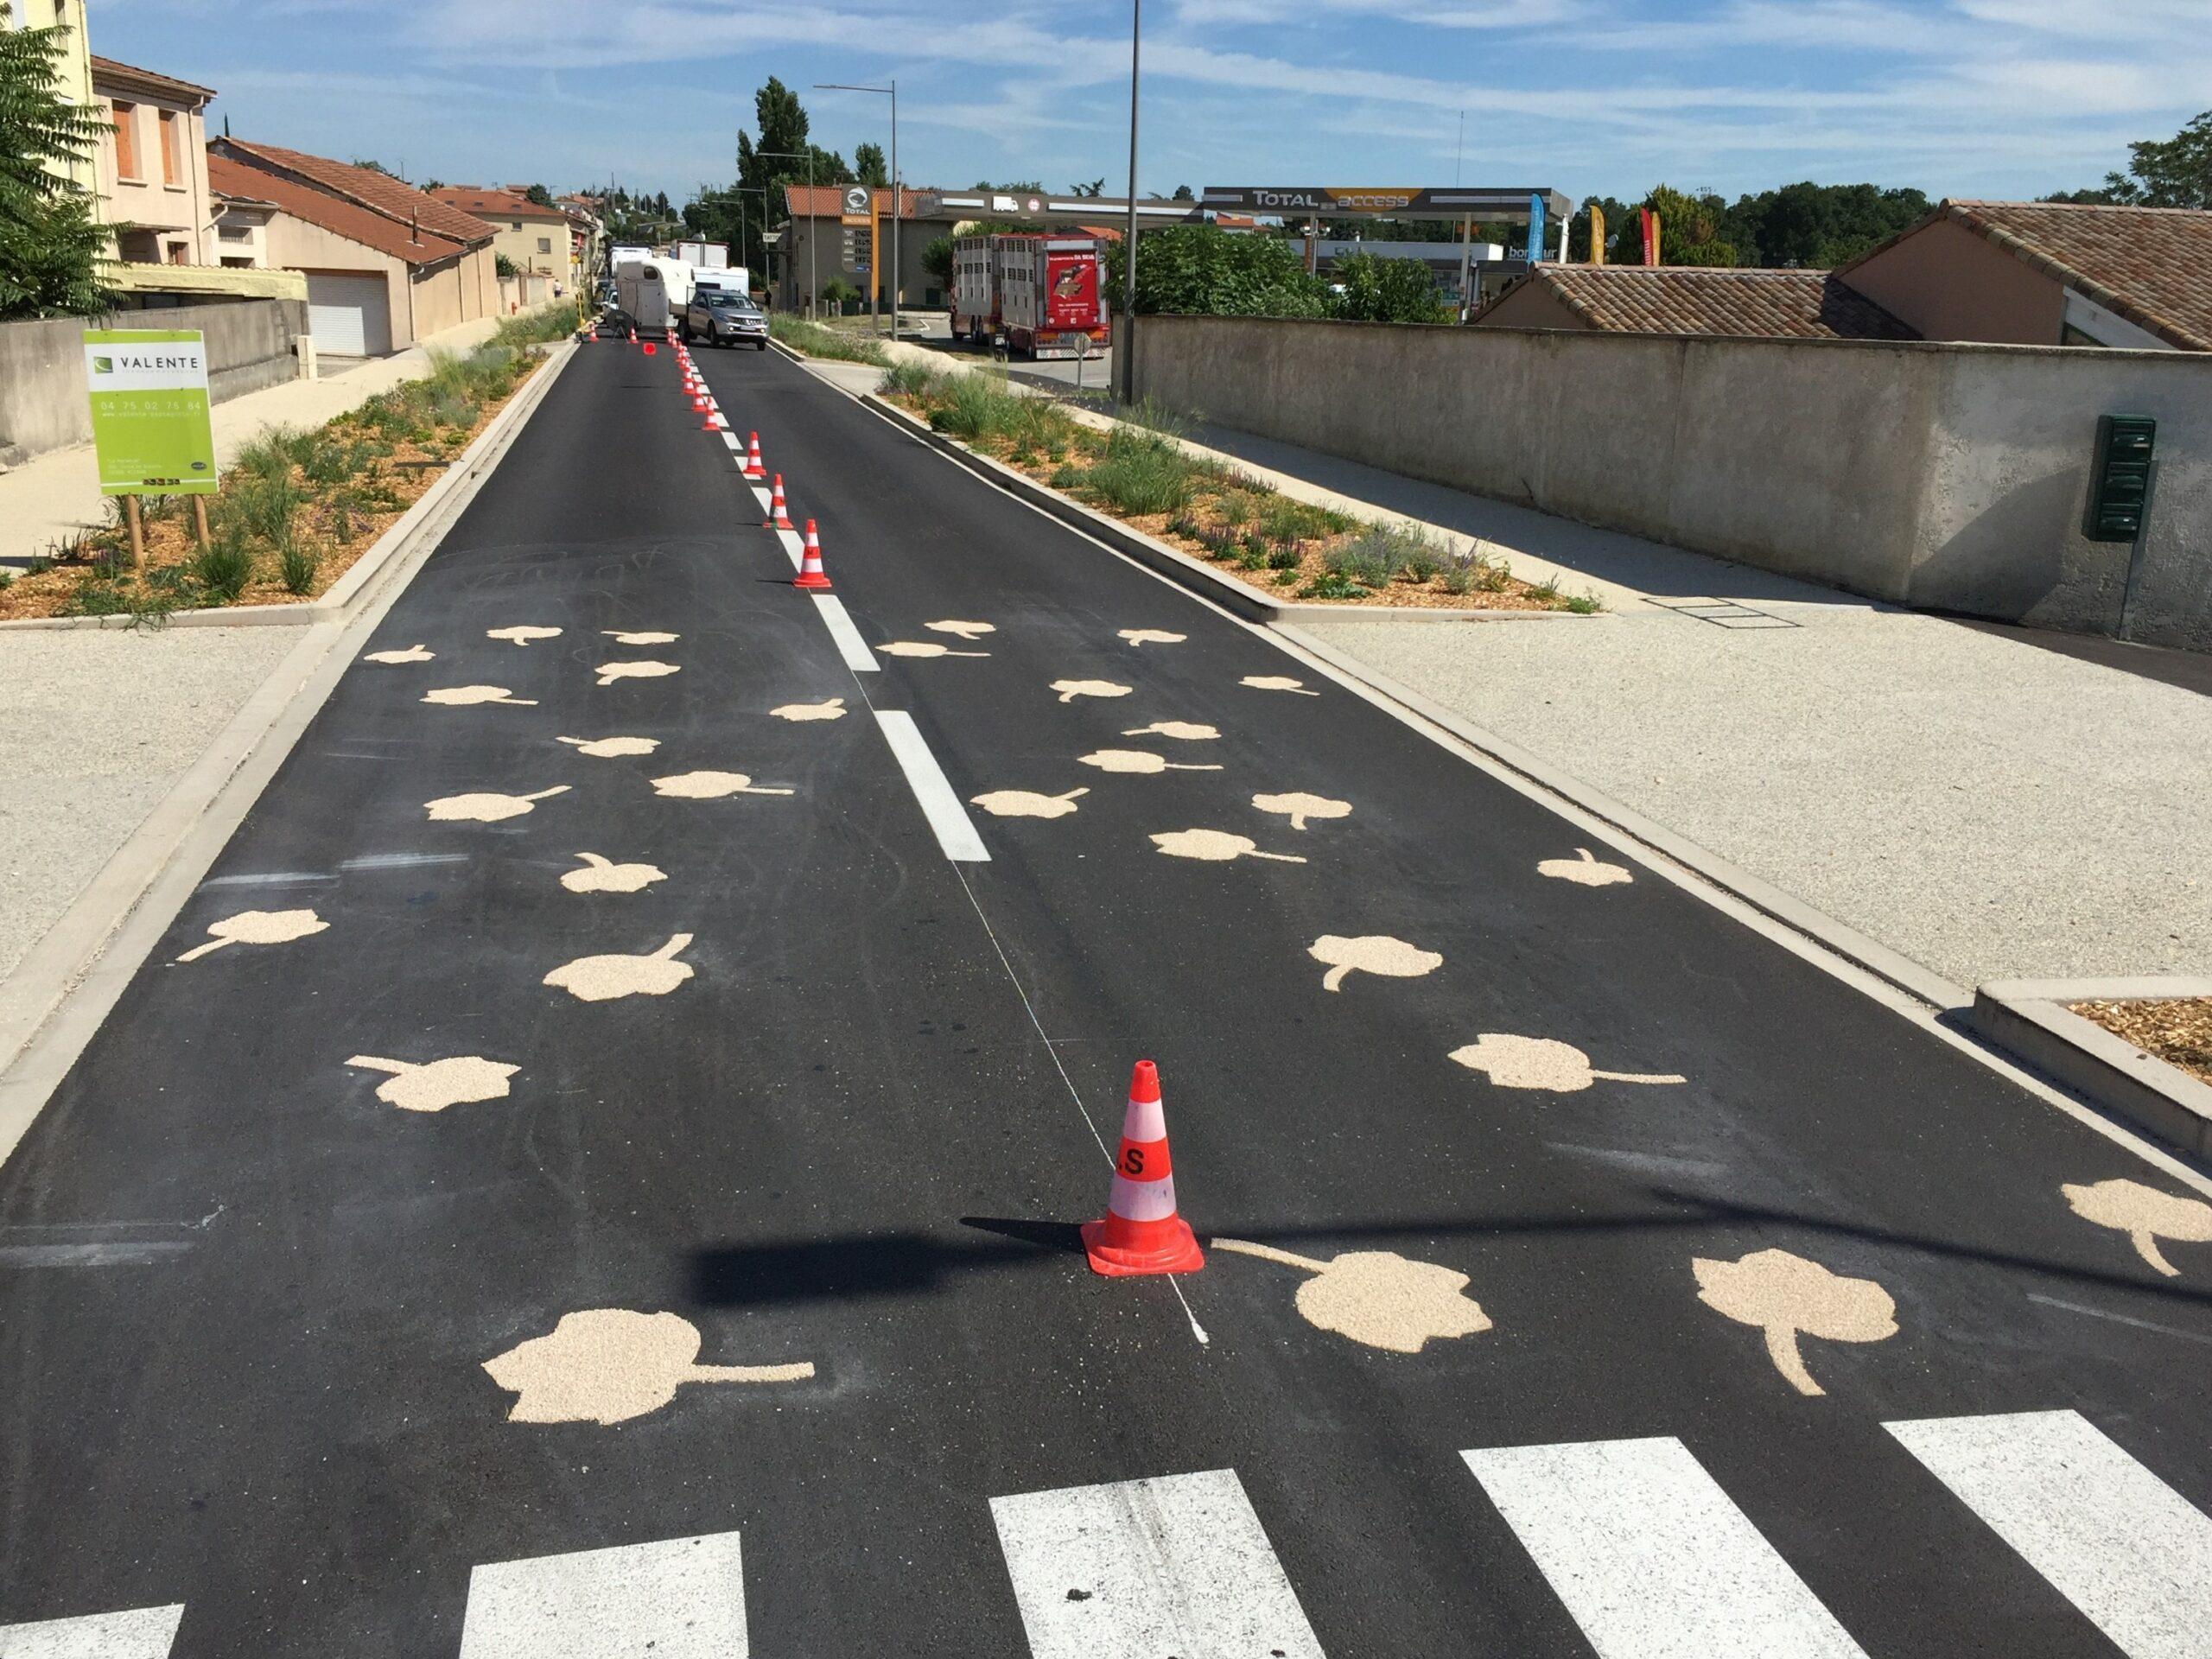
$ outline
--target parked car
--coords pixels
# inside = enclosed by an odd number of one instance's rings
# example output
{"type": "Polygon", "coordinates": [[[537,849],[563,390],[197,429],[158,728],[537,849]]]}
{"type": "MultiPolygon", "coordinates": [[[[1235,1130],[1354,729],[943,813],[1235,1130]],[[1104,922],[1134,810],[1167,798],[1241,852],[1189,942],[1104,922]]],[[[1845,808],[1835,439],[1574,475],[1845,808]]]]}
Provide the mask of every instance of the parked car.
{"type": "Polygon", "coordinates": [[[702,340],[715,345],[732,346],[745,343],[764,352],[770,338],[766,316],[746,297],[724,290],[703,288],[696,290],[683,317],[682,333],[686,340],[702,340]]]}

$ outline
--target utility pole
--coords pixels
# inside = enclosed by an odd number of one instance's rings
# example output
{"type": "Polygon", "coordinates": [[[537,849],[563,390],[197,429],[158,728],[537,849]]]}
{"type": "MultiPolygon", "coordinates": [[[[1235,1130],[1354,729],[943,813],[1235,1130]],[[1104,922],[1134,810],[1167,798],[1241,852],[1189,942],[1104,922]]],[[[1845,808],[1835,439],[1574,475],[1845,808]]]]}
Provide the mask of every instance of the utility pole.
{"type": "Polygon", "coordinates": [[[1141,0],[1132,0],[1131,108],[1129,128],[1129,156],[1122,306],[1122,331],[1116,352],[1121,401],[1126,404],[1135,403],[1135,291],[1138,226],[1137,189],[1140,45],[1141,0]]]}
{"type": "MultiPolygon", "coordinates": [[[[899,207],[903,200],[899,183],[896,79],[885,86],[829,82],[814,84],[816,90],[845,90],[889,96],[891,112],[891,176],[894,196],[890,285],[893,340],[897,338],[899,315],[899,207]]],[[[875,312],[878,285],[882,280],[882,272],[874,270],[870,275],[871,314],[875,312]]],[[[871,186],[871,206],[874,200],[871,186]]]]}

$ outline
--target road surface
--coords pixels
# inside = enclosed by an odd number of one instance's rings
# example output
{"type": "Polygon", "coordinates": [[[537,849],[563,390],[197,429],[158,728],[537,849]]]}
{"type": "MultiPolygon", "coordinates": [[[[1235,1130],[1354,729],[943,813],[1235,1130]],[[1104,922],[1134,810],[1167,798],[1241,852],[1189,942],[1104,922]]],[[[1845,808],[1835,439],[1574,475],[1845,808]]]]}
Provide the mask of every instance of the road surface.
{"type": "Polygon", "coordinates": [[[0,1655],[77,1656],[2200,1656],[2212,1626],[2212,1452],[2204,1431],[2212,1261],[2192,1186],[1505,786],[1256,632],[1002,495],[778,354],[702,354],[722,405],[819,527],[835,603],[804,595],[724,446],[677,397],[671,359],[588,346],[353,666],[0,1176],[0,1655]],[[1158,1061],[1181,1205],[1209,1254],[1186,1279],[1095,1277],[1073,1230],[1102,1212],[1132,1062],[1158,1061]]]}

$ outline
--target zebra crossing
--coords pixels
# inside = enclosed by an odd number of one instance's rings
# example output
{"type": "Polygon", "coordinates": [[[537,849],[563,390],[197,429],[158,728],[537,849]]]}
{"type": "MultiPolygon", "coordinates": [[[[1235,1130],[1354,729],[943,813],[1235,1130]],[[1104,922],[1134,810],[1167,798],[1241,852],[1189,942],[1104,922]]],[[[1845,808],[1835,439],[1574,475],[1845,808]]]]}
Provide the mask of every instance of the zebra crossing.
{"type": "MultiPolygon", "coordinates": [[[[1662,1437],[1470,1449],[1459,1456],[1600,1659],[1866,1659],[1865,1651],[1678,1438],[1662,1437]]],[[[1325,1650],[1236,1471],[1221,1469],[994,1497],[989,1510],[1032,1659],[1326,1659],[1325,1650]]],[[[2129,1659],[2212,1659],[2212,1519],[2077,1413],[2063,1410],[1888,1421],[1886,1433],[2129,1659]]],[[[733,1531],[477,1565],[470,1573],[458,1659],[747,1659],[751,1648],[741,1538],[733,1531]]],[[[175,1605],[0,1626],[0,1659],[168,1659],[187,1608],[175,1605]]]]}

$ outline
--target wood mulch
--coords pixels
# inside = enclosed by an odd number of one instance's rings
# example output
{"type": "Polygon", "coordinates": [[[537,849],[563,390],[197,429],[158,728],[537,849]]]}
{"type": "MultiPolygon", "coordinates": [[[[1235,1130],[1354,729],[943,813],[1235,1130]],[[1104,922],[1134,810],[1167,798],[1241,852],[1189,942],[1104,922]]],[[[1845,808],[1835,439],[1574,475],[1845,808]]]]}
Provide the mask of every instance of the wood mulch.
{"type": "Polygon", "coordinates": [[[2208,1084],[2212,1084],[2212,997],[2164,1000],[2085,1002],[2071,1005],[2071,1011],[2106,1028],[2140,1049],[2208,1084]]]}

